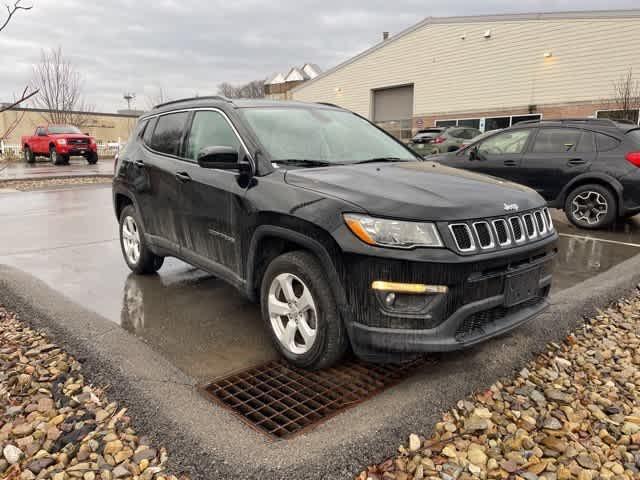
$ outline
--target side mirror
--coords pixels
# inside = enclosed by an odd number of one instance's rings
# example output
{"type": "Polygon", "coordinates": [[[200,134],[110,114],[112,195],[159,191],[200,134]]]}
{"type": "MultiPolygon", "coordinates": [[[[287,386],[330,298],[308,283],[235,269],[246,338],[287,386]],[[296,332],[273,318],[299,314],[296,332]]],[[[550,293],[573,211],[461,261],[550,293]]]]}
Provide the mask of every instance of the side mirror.
{"type": "Polygon", "coordinates": [[[238,153],[234,148],[225,146],[210,146],[202,149],[197,156],[197,162],[199,166],[203,168],[231,170],[239,168],[238,159],[238,153]]]}
{"type": "Polygon", "coordinates": [[[198,153],[197,160],[198,165],[202,168],[228,170],[238,170],[239,173],[246,176],[252,176],[254,172],[251,164],[246,161],[240,161],[238,152],[234,148],[225,146],[210,146],[204,148],[198,153]]]}
{"type": "Polygon", "coordinates": [[[469,150],[469,160],[477,160],[479,159],[478,154],[478,150],[476,145],[475,147],[471,147],[469,150]]]}

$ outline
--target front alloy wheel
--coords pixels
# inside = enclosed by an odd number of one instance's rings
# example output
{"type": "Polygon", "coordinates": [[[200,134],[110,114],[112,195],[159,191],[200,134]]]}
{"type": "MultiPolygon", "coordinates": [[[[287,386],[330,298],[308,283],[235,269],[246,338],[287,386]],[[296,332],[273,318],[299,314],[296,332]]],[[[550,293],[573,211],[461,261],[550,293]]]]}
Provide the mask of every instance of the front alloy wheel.
{"type": "Polygon", "coordinates": [[[120,216],[120,242],[123,255],[127,264],[132,271],[138,274],[144,274],[155,273],[163,264],[164,258],[154,254],[145,242],[144,234],[138,214],[133,205],[127,205],[123,210],[120,216]]]}
{"type": "Polygon", "coordinates": [[[261,280],[260,296],[263,318],[277,349],[287,361],[300,368],[315,369],[327,368],[336,364],[344,355],[348,347],[348,337],[338,310],[332,289],[324,270],[315,256],[308,251],[294,251],[280,255],[270,262],[261,280]]]}
{"type": "Polygon", "coordinates": [[[290,273],[283,273],[274,278],[269,289],[268,304],[269,317],[274,334],[283,347],[293,354],[300,355],[309,352],[315,341],[317,334],[317,309],[310,290],[301,279],[290,273]]]}

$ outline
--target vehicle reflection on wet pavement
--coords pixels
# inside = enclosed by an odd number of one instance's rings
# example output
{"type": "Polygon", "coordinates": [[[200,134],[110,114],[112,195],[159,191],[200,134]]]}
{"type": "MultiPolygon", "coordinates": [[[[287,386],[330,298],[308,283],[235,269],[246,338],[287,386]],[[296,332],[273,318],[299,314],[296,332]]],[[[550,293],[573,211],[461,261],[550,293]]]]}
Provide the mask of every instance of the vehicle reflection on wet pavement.
{"type": "MultiPolygon", "coordinates": [[[[72,300],[118,324],[155,348],[186,373],[200,381],[205,381],[276,358],[260,314],[259,306],[249,303],[237,290],[212,276],[174,259],[168,259],[158,275],[144,276],[132,275],[123,261],[117,239],[117,226],[111,204],[111,191],[109,187],[99,186],[90,188],[43,191],[0,195],[0,263],[11,265],[33,275],[72,300]]],[[[561,234],[553,287],[556,293],[640,253],[640,234],[640,216],[606,232],[594,232],[579,230],[567,224],[562,213],[554,212],[554,221],[561,234]]]]}

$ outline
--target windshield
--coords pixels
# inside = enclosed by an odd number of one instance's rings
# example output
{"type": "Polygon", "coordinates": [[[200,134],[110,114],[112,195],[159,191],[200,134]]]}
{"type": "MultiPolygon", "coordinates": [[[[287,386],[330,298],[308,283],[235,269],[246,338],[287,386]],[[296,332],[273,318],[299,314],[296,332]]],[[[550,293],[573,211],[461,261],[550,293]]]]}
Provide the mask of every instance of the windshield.
{"type": "Polygon", "coordinates": [[[419,159],[402,145],[363,119],[349,112],[319,108],[265,107],[267,108],[245,108],[242,112],[258,139],[273,161],[298,160],[309,160],[334,164],[355,163],[375,159],[388,159],[414,161],[419,159]]]}
{"type": "Polygon", "coordinates": [[[48,128],[48,134],[80,134],[82,133],[77,127],[68,125],[50,125],[48,128]]]}

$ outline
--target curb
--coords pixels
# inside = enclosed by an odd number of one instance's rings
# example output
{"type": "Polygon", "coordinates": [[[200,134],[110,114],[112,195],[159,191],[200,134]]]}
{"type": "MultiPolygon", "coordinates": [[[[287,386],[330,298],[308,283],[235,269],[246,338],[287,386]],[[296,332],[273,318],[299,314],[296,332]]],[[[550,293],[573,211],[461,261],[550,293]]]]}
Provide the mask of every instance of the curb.
{"type": "Polygon", "coordinates": [[[150,347],[115,324],[73,303],[38,280],[13,268],[0,265],[0,301],[33,326],[43,329],[61,346],[82,361],[84,373],[94,383],[111,385],[108,394],[111,400],[121,401],[129,407],[136,428],[170,449],[170,467],[176,471],[190,471],[194,479],[227,478],[231,477],[271,479],[292,478],[319,479],[349,479],[369,464],[381,461],[393,454],[409,433],[420,432],[428,435],[443,411],[471,393],[519,370],[551,341],[561,341],[569,331],[581,325],[584,318],[633,291],[640,281],[640,254],[590,279],[552,296],[550,309],[511,333],[466,351],[437,356],[437,362],[395,387],[331,419],[309,432],[289,440],[272,442],[250,429],[226,412],[208,402],[198,393],[195,380],[183,373],[150,347]]]}

